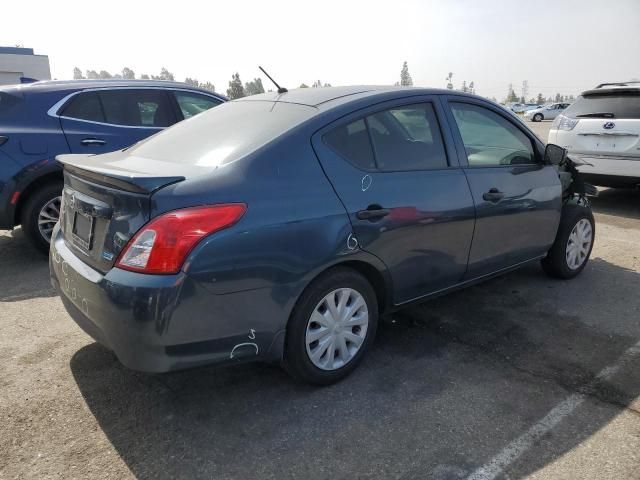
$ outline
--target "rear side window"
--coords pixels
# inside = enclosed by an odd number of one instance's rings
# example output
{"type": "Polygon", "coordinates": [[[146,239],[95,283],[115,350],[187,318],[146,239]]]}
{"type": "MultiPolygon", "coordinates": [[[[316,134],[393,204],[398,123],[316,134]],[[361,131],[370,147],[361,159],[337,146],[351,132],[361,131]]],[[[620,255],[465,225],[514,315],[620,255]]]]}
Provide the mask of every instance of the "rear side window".
{"type": "Polygon", "coordinates": [[[98,92],[102,105],[106,122],[113,124],[127,126],[166,127],[176,122],[169,100],[165,92],[160,90],[115,90],[98,92]]]}
{"type": "Polygon", "coordinates": [[[630,119],[640,119],[640,92],[630,92],[626,93],[618,93],[597,95],[579,96],[576,101],[567,108],[563,114],[571,118],[607,118],[630,119]]]}
{"type": "Polygon", "coordinates": [[[98,95],[96,92],[85,92],[77,95],[73,98],[70,104],[66,107],[62,113],[63,116],[83,120],[100,122],[104,122],[104,116],[98,95]]]}
{"type": "Polygon", "coordinates": [[[535,155],[531,141],[524,133],[503,117],[488,109],[477,105],[462,103],[451,103],[451,108],[467,154],[469,166],[500,166],[536,163],[535,155]]]}
{"type": "Polygon", "coordinates": [[[443,168],[447,168],[447,159],[443,142],[436,116],[430,103],[396,108],[377,113],[367,118],[369,124],[376,162],[380,171],[421,170],[443,168]]]}
{"type": "Polygon", "coordinates": [[[446,168],[448,164],[443,141],[435,112],[431,104],[426,103],[388,109],[331,130],[323,138],[326,144],[356,167],[367,170],[376,169],[380,171],[404,171],[446,168]]]}
{"type": "Polygon", "coordinates": [[[192,93],[175,91],[174,94],[177,102],[184,118],[186,119],[203,112],[222,103],[220,100],[204,95],[192,93]]]}
{"type": "Polygon", "coordinates": [[[360,119],[356,121],[336,128],[323,136],[324,140],[326,144],[356,167],[367,170],[376,168],[372,148],[364,119],[360,119]]]}
{"type": "Polygon", "coordinates": [[[166,127],[175,123],[175,116],[166,93],[160,90],[123,90],[86,92],[78,94],[64,110],[62,116],[82,120],[99,122],[125,126],[152,127],[166,127]]]}

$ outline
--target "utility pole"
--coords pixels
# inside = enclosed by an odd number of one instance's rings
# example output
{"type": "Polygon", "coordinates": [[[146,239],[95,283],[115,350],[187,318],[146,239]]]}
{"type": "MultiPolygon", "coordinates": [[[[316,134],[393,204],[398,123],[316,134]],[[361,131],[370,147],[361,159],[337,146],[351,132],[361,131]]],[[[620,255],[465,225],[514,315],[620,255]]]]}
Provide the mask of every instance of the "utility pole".
{"type": "Polygon", "coordinates": [[[522,83],[522,96],[523,102],[526,102],[527,100],[528,95],[529,91],[528,82],[529,81],[525,80],[522,83]]]}

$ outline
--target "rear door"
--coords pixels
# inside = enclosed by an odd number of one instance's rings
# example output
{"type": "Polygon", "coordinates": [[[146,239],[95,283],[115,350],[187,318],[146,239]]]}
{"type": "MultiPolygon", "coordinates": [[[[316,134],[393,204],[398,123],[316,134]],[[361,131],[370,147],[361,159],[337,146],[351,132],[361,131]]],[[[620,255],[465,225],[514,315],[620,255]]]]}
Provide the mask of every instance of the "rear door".
{"type": "Polygon", "coordinates": [[[442,109],[436,98],[428,96],[383,103],[347,116],[323,129],[313,136],[313,146],[327,175],[345,206],[351,221],[355,237],[351,246],[357,245],[381,259],[389,269],[393,280],[395,304],[399,304],[458,283],[465,273],[473,229],[474,217],[473,203],[465,176],[457,163],[451,138],[442,116],[442,109]]]}
{"type": "Polygon", "coordinates": [[[542,164],[542,152],[538,149],[532,133],[491,104],[466,97],[447,96],[449,119],[452,124],[458,152],[471,189],[476,208],[476,223],[466,279],[475,278],[544,255],[554,240],[559,222],[561,203],[561,186],[555,167],[542,164]]]}
{"type": "Polygon", "coordinates": [[[168,93],[159,89],[121,89],[106,89],[82,92],[72,98],[70,102],[64,106],[60,114],[61,125],[72,153],[103,153],[123,149],[175,123],[177,118],[168,93]]]}

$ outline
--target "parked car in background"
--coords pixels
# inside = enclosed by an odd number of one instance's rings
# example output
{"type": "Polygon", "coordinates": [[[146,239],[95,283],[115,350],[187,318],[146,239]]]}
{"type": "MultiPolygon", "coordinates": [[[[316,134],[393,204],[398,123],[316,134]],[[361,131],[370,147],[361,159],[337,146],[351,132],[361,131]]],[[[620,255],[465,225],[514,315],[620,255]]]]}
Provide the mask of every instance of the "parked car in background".
{"type": "Polygon", "coordinates": [[[528,110],[524,112],[525,119],[530,120],[535,122],[539,122],[543,120],[553,120],[563,111],[571,104],[567,103],[555,103],[548,105],[540,106],[537,108],[533,108],[528,110]]]}
{"type": "Polygon", "coordinates": [[[22,85],[0,87],[0,229],[12,229],[19,224],[38,248],[46,252],[53,227],[58,219],[63,178],[62,170],[55,160],[56,155],[65,153],[96,154],[118,150],[131,145],[173,124],[224,102],[226,98],[215,93],[175,82],[131,80],[75,80],[71,81],[45,81],[22,85]]]}
{"type": "Polygon", "coordinates": [[[522,113],[527,111],[528,110],[533,109],[539,107],[539,105],[535,104],[529,104],[515,103],[510,106],[511,110],[515,112],[516,113],[522,113]]]}
{"type": "Polygon", "coordinates": [[[473,95],[430,89],[339,87],[262,94],[229,102],[126,149],[102,155],[60,155],[65,171],[61,222],[54,228],[50,256],[51,279],[71,316],[88,334],[112,350],[128,368],[160,373],[204,364],[256,360],[281,362],[294,377],[317,384],[333,383],[352,371],[372,344],[380,315],[408,304],[463,287],[540,259],[547,274],[566,279],[576,276],[586,266],[596,230],[589,205],[564,169],[564,150],[552,145],[546,147],[526,125],[490,101],[473,95]]]}
{"type": "Polygon", "coordinates": [[[555,119],[549,132],[548,141],[562,146],[568,150],[572,156],[590,164],[578,168],[589,182],[596,185],[612,187],[635,187],[640,185],[640,82],[603,83],[596,88],[582,93],[571,106],[555,119]]]}

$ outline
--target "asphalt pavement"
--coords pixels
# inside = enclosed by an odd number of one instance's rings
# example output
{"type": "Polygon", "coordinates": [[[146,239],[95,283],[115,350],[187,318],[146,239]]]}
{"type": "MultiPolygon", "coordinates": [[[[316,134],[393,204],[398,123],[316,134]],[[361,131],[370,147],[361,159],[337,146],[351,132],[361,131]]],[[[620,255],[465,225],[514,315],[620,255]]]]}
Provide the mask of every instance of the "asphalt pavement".
{"type": "Polygon", "coordinates": [[[550,280],[536,265],[400,312],[382,324],[372,351],[353,375],[336,385],[320,389],[295,383],[275,365],[249,364],[232,367],[209,367],[163,375],[134,373],[121,366],[113,354],[92,341],[70,319],[49,284],[47,261],[29,246],[20,230],[0,233],[0,478],[109,478],[322,479],[326,478],[445,479],[533,478],[538,479],[640,479],[640,192],[605,190],[593,201],[598,229],[591,261],[579,277],[570,281],[550,280]]]}

